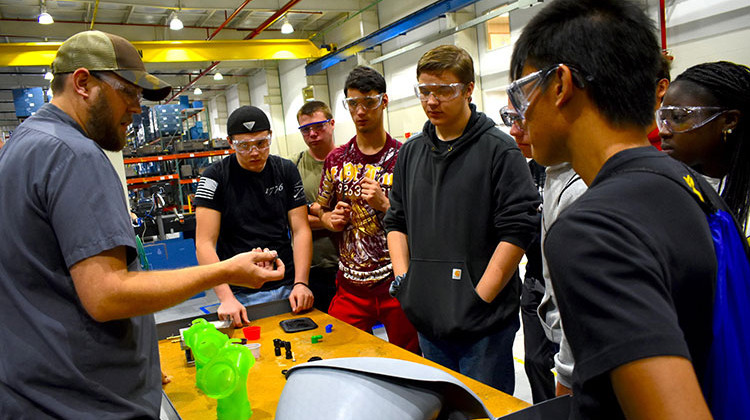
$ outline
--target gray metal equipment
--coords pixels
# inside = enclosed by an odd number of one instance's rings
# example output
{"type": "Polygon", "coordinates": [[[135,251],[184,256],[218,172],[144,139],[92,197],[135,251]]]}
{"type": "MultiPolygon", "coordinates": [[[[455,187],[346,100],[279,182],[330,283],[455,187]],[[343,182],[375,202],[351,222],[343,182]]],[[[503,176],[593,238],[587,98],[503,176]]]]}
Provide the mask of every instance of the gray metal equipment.
{"type": "Polygon", "coordinates": [[[437,368],[397,359],[366,357],[323,360],[293,366],[287,373],[287,381],[280,398],[276,412],[276,420],[348,420],[352,419],[367,420],[398,419],[403,420],[460,420],[478,418],[494,419],[477,395],[456,378],[437,368]]]}

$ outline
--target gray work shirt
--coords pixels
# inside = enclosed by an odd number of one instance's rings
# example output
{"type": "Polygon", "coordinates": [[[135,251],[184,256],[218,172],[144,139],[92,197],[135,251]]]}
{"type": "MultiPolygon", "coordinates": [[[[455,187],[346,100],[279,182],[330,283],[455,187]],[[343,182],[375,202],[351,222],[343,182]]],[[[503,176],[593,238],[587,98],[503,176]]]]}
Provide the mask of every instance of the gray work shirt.
{"type": "Polygon", "coordinates": [[[79,300],[69,270],[77,262],[119,246],[127,247],[128,263],[136,262],[135,241],[120,180],[106,155],[72,118],[53,105],[47,104],[16,129],[11,140],[0,151],[0,418],[42,419],[46,418],[91,419],[158,418],[161,393],[158,349],[153,315],[99,323],[91,318],[79,300]]]}

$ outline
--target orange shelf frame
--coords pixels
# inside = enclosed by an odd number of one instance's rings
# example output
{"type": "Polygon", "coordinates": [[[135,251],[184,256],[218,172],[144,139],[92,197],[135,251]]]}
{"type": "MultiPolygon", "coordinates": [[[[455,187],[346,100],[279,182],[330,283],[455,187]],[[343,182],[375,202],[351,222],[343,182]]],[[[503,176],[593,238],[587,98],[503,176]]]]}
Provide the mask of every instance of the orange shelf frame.
{"type": "Polygon", "coordinates": [[[218,150],[194,152],[188,152],[166,155],[150,156],[131,158],[124,158],[124,164],[132,164],[171,160],[196,158],[205,157],[227,155],[235,153],[235,151],[231,149],[221,149],[223,150],[218,150]]]}

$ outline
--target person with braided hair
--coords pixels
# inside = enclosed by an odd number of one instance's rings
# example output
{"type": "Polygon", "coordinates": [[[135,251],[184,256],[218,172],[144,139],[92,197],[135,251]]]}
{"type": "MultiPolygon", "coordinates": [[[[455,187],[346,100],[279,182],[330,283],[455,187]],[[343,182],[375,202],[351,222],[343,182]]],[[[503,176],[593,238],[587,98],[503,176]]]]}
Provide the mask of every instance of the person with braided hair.
{"type": "Polygon", "coordinates": [[[750,68],[744,65],[723,61],[701,64],[691,67],[677,77],[670,86],[664,98],[663,106],[657,110],[656,117],[662,139],[662,149],[672,157],[685,163],[705,176],[718,179],[718,191],[747,234],[750,203],[750,134],[750,68]]]}

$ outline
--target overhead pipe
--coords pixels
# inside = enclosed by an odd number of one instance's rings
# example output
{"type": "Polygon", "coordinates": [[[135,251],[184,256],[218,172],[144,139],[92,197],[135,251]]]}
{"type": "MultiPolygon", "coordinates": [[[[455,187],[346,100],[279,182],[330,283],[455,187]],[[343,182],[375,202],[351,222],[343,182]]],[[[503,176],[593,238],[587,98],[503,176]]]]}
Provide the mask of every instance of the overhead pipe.
{"type": "Polygon", "coordinates": [[[667,51],[667,47],[666,24],[666,9],[665,0],[660,0],[659,11],[661,41],[662,50],[665,54],[667,51]]]}
{"type": "Polygon", "coordinates": [[[383,1],[384,0],[376,0],[365,7],[352,14],[351,14],[344,19],[332,26],[327,28],[321,32],[315,33],[307,38],[311,40],[317,37],[322,36],[326,33],[332,30],[346,22],[352,19],[358,15],[364,12],[383,1]]]}
{"type": "Polygon", "coordinates": [[[211,40],[232,20],[236,17],[239,13],[251,0],[246,0],[229,16],[225,20],[213,33],[208,36],[207,40],[211,40]]]}
{"type": "MultiPolygon", "coordinates": [[[[291,0],[259,26],[253,30],[250,34],[242,39],[247,40],[252,39],[265,30],[285,13],[302,0],[291,0]]],[[[184,87],[171,97],[164,102],[168,103],[176,98],[183,92],[190,88],[198,80],[208,73],[208,72],[217,67],[220,61],[214,61],[208,68],[199,74],[196,78],[192,80],[184,87]]]]}
{"type": "Polygon", "coordinates": [[[265,30],[279,19],[286,13],[295,5],[302,0],[291,0],[280,9],[276,12],[244,38],[246,40],[252,39],[265,30]]]}
{"type": "Polygon", "coordinates": [[[470,20],[464,23],[438,32],[420,39],[412,43],[382,55],[374,59],[370,60],[370,64],[376,64],[387,60],[437,40],[476,26],[502,15],[521,8],[530,7],[541,2],[541,0],[519,0],[512,3],[507,4],[488,13],[470,20]]]}
{"type": "Polygon", "coordinates": [[[440,0],[386,26],[364,37],[309,63],[305,68],[306,75],[310,76],[320,72],[360,52],[365,51],[432,21],[446,13],[453,12],[473,4],[479,0],[440,0]]]}
{"type": "MultiPolygon", "coordinates": [[[[282,15],[302,0],[293,0],[286,4],[258,27],[256,28],[247,36],[243,39],[252,39],[262,32],[278,19],[277,17],[267,24],[274,16],[278,15],[283,10],[282,15]]],[[[197,76],[170,98],[163,102],[167,104],[179,96],[183,92],[189,89],[202,77],[206,75],[210,71],[216,68],[222,61],[215,61],[204,70],[197,76]]],[[[230,16],[224,23],[228,23],[234,16],[230,16]]],[[[212,33],[212,37],[216,35],[212,33]]]]}
{"type": "Polygon", "coordinates": [[[98,10],[99,4],[99,0],[96,0],[95,6],[91,22],[89,30],[93,30],[94,25],[98,10]]]}

